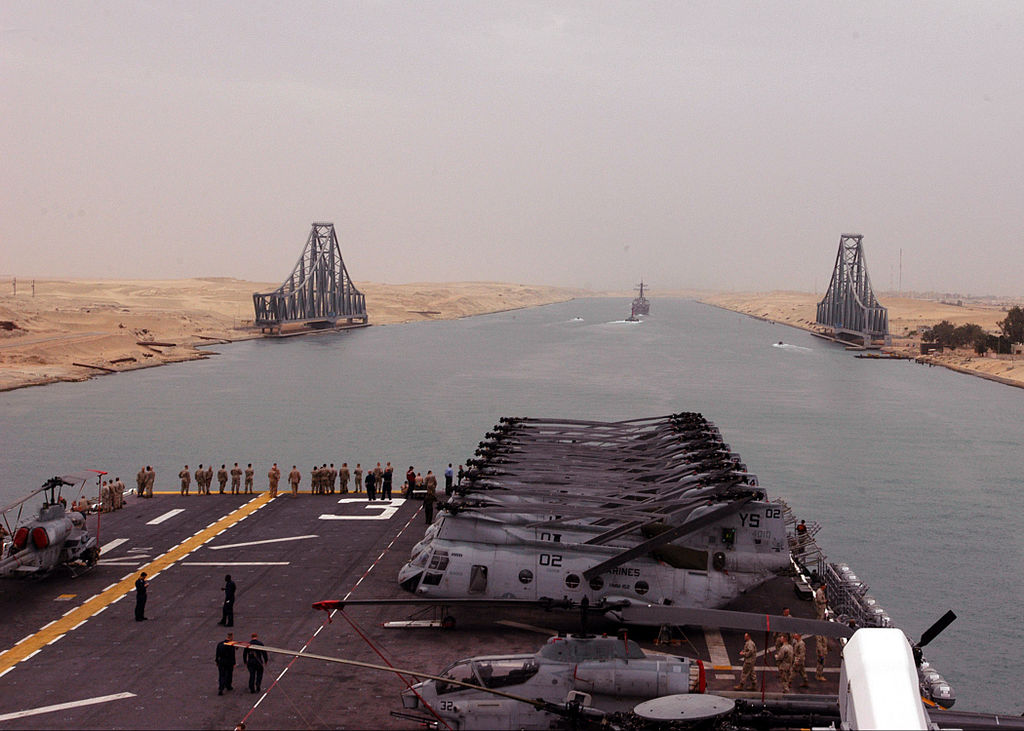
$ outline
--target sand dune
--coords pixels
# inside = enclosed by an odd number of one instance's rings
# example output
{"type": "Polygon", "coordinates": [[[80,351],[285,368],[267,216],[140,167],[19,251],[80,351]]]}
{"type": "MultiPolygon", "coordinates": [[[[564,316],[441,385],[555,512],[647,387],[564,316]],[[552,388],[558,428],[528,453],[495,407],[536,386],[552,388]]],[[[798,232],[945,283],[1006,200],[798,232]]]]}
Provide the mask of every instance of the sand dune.
{"type": "MultiPolygon", "coordinates": [[[[978,356],[969,348],[921,357],[919,330],[947,320],[955,325],[974,323],[993,333],[999,332],[997,322],[1005,317],[1007,306],[968,302],[961,306],[931,300],[902,297],[879,297],[879,301],[888,309],[890,330],[893,335],[893,345],[883,350],[915,358],[924,363],[943,366],[957,371],[988,378],[1012,385],[1024,387],[1024,356],[997,356],[993,354],[978,356]]],[[[816,307],[821,295],[800,292],[778,291],[766,293],[732,293],[704,295],[700,301],[738,312],[812,331],[822,329],[815,324],[816,307]]]]}
{"type": "MultiPolygon", "coordinates": [[[[199,278],[184,280],[36,280],[34,296],[29,281],[20,280],[16,297],[9,287],[0,300],[0,391],[54,382],[83,380],[99,374],[206,357],[210,354],[199,346],[260,336],[252,327],[253,310],[252,293],[272,291],[278,284],[251,282],[228,278],[199,278]]],[[[589,293],[573,289],[514,284],[465,282],[445,284],[355,284],[365,294],[371,324],[381,325],[432,319],[449,319],[568,300],[589,293]]]]}

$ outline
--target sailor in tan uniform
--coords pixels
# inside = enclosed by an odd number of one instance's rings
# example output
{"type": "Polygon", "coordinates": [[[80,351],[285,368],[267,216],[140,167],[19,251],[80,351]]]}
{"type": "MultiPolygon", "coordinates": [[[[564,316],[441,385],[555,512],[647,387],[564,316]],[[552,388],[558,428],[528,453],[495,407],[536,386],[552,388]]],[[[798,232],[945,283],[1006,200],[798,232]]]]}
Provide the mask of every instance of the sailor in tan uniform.
{"type": "Polygon", "coordinates": [[[238,494],[240,491],[242,472],[242,470],[236,462],[230,471],[231,479],[231,494],[238,494]]]}
{"type": "Polygon", "coordinates": [[[228,472],[224,463],[217,473],[217,477],[219,484],[219,494],[224,494],[228,478],[228,472]]]}
{"type": "Polygon", "coordinates": [[[250,462],[244,472],[245,480],[245,493],[249,494],[253,493],[254,469],[250,462]]]}
{"type": "Polygon", "coordinates": [[[181,481],[180,494],[183,495],[188,495],[189,493],[191,481],[191,474],[187,464],[184,468],[178,475],[181,481]]]}
{"type": "Polygon", "coordinates": [[[297,497],[298,493],[298,487],[301,480],[301,474],[294,464],[288,478],[291,489],[292,497],[297,497]]]}

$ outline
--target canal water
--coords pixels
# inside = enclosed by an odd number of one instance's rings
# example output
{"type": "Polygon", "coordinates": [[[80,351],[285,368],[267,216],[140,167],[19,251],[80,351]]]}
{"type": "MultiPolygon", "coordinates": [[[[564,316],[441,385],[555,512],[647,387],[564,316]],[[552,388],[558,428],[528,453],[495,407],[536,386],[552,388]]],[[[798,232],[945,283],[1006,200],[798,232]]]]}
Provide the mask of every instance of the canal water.
{"type": "Polygon", "coordinates": [[[217,347],[218,355],[207,360],[0,394],[0,503],[11,502],[50,476],[94,467],[119,475],[130,485],[139,466],[150,463],[157,472],[156,489],[174,489],[183,464],[253,462],[262,486],[271,461],[307,474],[313,464],[391,461],[400,474],[410,465],[438,472],[469,457],[486,431],[506,414],[616,420],[698,410],[714,422],[771,495],[786,499],[799,517],[824,525],[818,539],[831,560],[848,562],[899,626],[914,639],[950,607],[960,618],[926,649],[928,658],[956,689],[959,709],[1024,712],[1017,667],[1024,644],[1024,540],[1021,536],[1024,501],[1024,391],[911,362],[858,360],[839,348],[800,331],[684,300],[655,299],[650,316],[640,323],[627,323],[628,299],[591,299],[460,320],[381,327],[305,338],[249,341],[217,347]]]}

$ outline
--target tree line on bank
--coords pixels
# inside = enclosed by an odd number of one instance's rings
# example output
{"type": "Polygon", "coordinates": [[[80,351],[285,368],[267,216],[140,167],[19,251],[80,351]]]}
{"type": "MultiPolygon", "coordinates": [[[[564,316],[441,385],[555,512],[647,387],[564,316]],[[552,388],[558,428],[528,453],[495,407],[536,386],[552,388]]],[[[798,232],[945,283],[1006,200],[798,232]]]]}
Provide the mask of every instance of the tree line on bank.
{"type": "Polygon", "coordinates": [[[945,320],[925,330],[922,335],[922,343],[932,343],[953,349],[970,346],[980,355],[990,351],[1001,354],[1008,354],[1012,352],[1012,345],[1016,343],[1024,343],[1024,309],[1016,305],[1008,311],[1006,318],[997,323],[1001,332],[997,335],[987,333],[981,326],[971,323],[956,326],[945,320]]]}

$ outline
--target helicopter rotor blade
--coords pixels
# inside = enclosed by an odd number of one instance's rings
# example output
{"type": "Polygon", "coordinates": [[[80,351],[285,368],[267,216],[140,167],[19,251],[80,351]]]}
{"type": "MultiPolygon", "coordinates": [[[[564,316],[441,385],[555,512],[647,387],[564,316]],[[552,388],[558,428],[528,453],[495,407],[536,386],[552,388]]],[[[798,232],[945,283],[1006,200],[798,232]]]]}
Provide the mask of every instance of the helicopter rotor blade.
{"type": "Polygon", "coordinates": [[[932,625],[922,634],[917,646],[922,648],[929,644],[932,640],[947,628],[958,616],[952,610],[948,610],[943,616],[932,625]]]}

